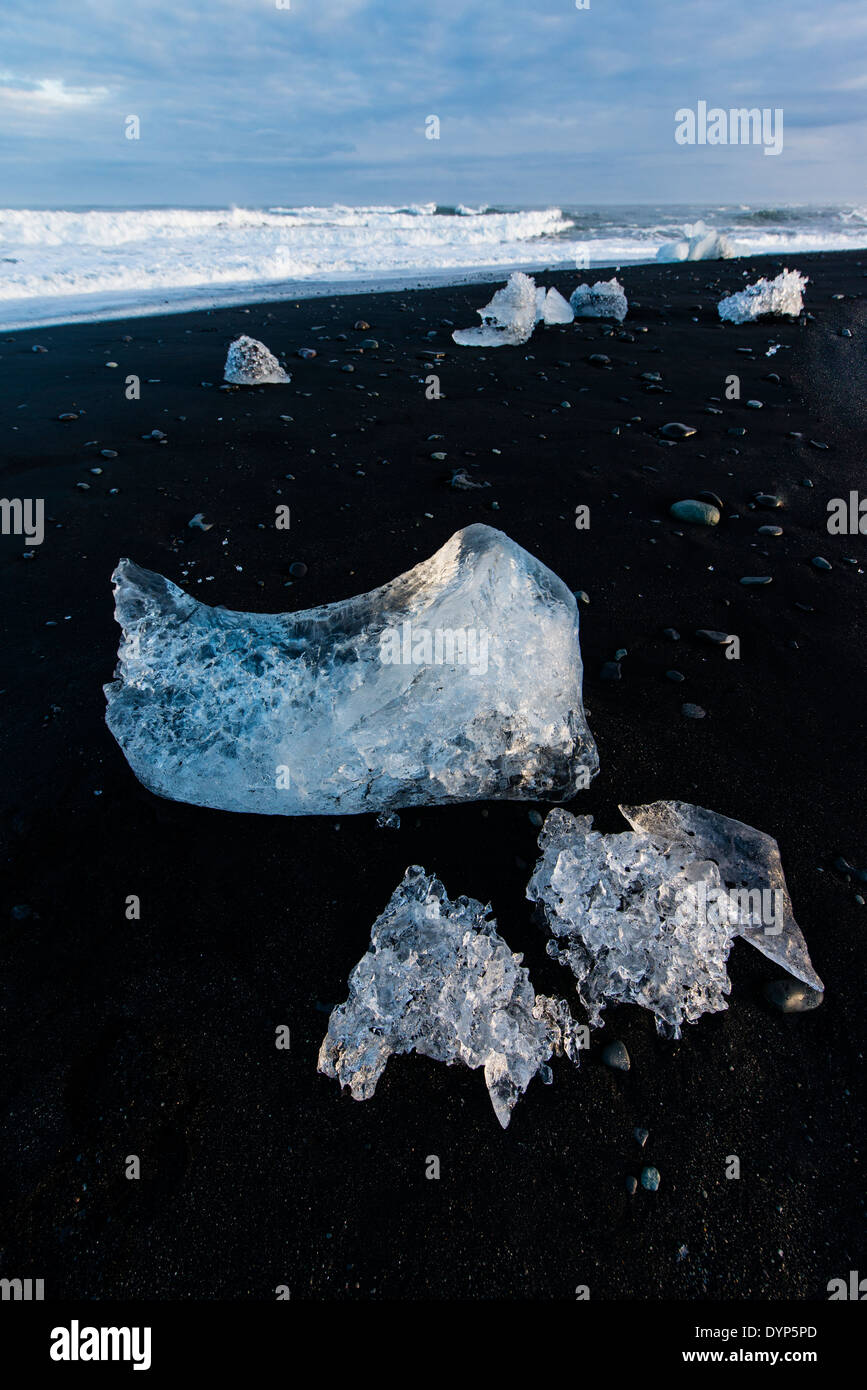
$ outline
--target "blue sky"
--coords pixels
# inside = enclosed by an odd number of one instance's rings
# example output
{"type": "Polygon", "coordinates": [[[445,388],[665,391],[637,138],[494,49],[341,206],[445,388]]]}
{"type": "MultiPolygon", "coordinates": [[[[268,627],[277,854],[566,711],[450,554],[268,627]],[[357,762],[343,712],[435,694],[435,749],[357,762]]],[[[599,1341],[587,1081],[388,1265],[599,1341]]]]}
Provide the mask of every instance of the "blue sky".
{"type": "Polygon", "coordinates": [[[656,202],[864,202],[867,119],[867,5],[864,0],[596,0],[580,11],[571,0],[327,0],[234,0],[5,0],[0,18],[0,206],[462,202],[549,204],[656,202]],[[780,158],[764,157],[760,148],[677,146],[674,112],[701,100],[711,105],[783,108],[786,144],[780,158]],[[140,140],[126,140],[123,123],[130,114],[141,119],[140,140]],[[425,140],[425,117],[440,117],[441,139],[425,140]]]}

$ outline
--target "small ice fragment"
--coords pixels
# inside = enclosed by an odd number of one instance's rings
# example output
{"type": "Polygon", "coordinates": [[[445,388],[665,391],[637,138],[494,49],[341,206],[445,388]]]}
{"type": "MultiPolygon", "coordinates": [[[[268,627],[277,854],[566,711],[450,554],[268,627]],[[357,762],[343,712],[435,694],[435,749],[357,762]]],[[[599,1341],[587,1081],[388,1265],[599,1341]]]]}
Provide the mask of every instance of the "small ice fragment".
{"type": "Polygon", "coordinates": [[[202,604],[168,580],[122,559],[114,573],[116,616],[123,631],[115,682],[106,686],[107,722],[139,780],[160,796],[217,809],[279,815],[352,814],[483,799],[567,801],[598,772],[598,755],[583,713],[578,611],[574,595],[555,574],[501,532],[478,523],[458,532],[429,559],[375,591],[299,613],[267,614],[235,612],[202,604]]]}
{"type": "Polygon", "coordinates": [[[723,299],[718,306],[719,317],[723,320],[738,324],[750,322],[767,315],[798,317],[803,308],[803,291],[809,280],[798,272],[786,269],[772,281],[763,278],[754,284],[746,286],[743,290],[723,299]]]}
{"type": "Polygon", "coordinates": [[[532,334],[536,321],[536,288],[534,280],[522,272],[515,272],[510,277],[507,285],[496,292],[488,305],[477,311],[482,319],[482,327],[455,330],[451,336],[458,345],[496,347],[506,345],[519,345],[528,341],[532,334]]]}
{"type": "Polygon", "coordinates": [[[716,862],[724,887],[739,894],[737,902],[748,910],[739,912],[735,932],[814,990],[823,991],[824,985],[812,966],[804,937],[796,921],[782,867],[778,844],[772,837],[741,822],[688,803],[661,801],[638,807],[619,806],[621,811],[633,829],[691,846],[696,857],[716,862]]]}
{"type": "Polygon", "coordinates": [[[563,1002],[535,994],[526,968],[499,935],[489,907],[464,896],[450,902],[443,884],[419,866],[411,866],[372,929],[369,949],[349,975],[349,999],[332,1012],[319,1055],[318,1070],[347,1086],[357,1101],[371,1098],[390,1057],[413,1051],[450,1065],[461,1062],[472,1069],[483,1068],[493,1108],[502,1127],[507,1128],[514,1105],[553,1053],[566,1053],[577,1065],[581,1032],[563,1002]]]}
{"type": "Polygon", "coordinates": [[[614,318],[620,323],[626,318],[628,307],[624,287],[614,278],[607,282],[597,281],[592,287],[586,284],[579,285],[571,296],[570,304],[576,318],[587,317],[614,318]]]}
{"type": "Polygon", "coordinates": [[[656,258],[658,262],[677,262],[713,259],[730,259],[742,254],[742,249],[727,236],[708,228],[704,222],[700,221],[694,224],[687,224],[683,227],[684,239],[662,245],[658,250],[656,258]]]}
{"type": "Polygon", "coordinates": [[[537,321],[541,320],[545,325],[564,325],[572,323],[575,316],[571,305],[554,287],[546,292],[540,290],[541,301],[537,306],[537,321]]]}
{"type": "Polygon", "coordinates": [[[592,818],[556,809],[550,812],[538,839],[542,854],[526,890],[529,901],[537,903],[552,938],[548,953],[573,971],[579,996],[594,1027],[602,1026],[602,1012],[609,1003],[637,1003],[655,1014],[658,1033],[667,1037],[680,1038],[682,1022],[694,1022],[704,1013],[725,1010],[730,986],[726,965],[734,930],[726,904],[719,907],[721,880],[717,865],[697,856],[690,844],[641,832],[604,835],[592,830],[592,818]],[[700,910],[712,903],[715,910],[700,910]]]}
{"type": "Polygon", "coordinates": [[[230,384],[255,386],[265,384],[286,384],[292,379],[280,366],[278,361],[264,344],[243,334],[231,343],[228,351],[224,373],[224,380],[230,384]]]}

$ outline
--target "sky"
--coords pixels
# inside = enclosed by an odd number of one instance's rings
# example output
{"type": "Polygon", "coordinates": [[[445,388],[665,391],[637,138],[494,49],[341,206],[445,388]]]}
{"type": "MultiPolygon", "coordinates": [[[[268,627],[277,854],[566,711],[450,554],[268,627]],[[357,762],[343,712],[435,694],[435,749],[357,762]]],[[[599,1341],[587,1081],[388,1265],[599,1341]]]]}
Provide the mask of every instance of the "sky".
{"type": "Polygon", "coordinates": [[[465,203],[574,206],[601,203],[864,203],[867,138],[867,2],[858,0],[591,0],[584,10],[568,0],[178,0],[4,0],[0,17],[0,207],[465,203]],[[753,146],[685,146],[675,142],[675,112],[698,104],[784,110],[784,148],[776,158],[753,146]],[[439,140],[425,138],[429,116],[439,117],[439,140]],[[139,139],[127,139],[128,117],[138,116],[139,139]]]}

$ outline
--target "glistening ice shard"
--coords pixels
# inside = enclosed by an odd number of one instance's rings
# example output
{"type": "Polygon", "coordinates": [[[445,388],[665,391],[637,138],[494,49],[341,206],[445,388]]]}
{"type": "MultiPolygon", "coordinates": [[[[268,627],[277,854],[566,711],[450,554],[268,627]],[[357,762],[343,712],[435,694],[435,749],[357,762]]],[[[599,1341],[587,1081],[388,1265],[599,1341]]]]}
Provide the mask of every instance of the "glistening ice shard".
{"type": "Polygon", "coordinates": [[[140,782],[166,798],[227,810],[287,815],[378,812],[409,806],[491,798],[568,800],[596,774],[599,759],[584,717],[577,603],[564,582],[498,530],[475,524],[455,534],[435,555],[381,588],[355,598],[293,614],[254,614],[207,607],[166,579],[122,559],[114,574],[117,618],[123,630],[115,681],[105,687],[108,724],[140,782]]]}
{"type": "Polygon", "coordinates": [[[349,999],[332,1012],[319,1055],[319,1070],[349,1087],[354,1100],[371,1098],[390,1056],[413,1051],[442,1062],[483,1069],[493,1108],[503,1129],[508,1125],[512,1109],[538,1070],[551,1079],[546,1064],[553,1052],[565,1053],[577,1063],[581,1033],[563,1002],[535,995],[521,956],[513,953],[497,932],[488,907],[466,896],[450,901],[442,883],[419,866],[411,866],[371,931],[370,947],[349,976],[349,999]]]}
{"type": "Polygon", "coordinates": [[[725,1008],[730,986],[725,966],[733,938],[738,934],[813,989],[823,990],[792,912],[777,845],[772,838],[740,822],[683,802],[658,802],[643,807],[620,807],[634,831],[605,836],[593,831],[591,817],[574,817],[559,809],[549,813],[538,840],[542,854],[527,889],[527,897],[538,904],[551,935],[548,952],[572,970],[592,1024],[599,1025],[606,1003],[634,1002],[654,1012],[661,1034],[678,1037],[682,1023],[725,1008]]]}
{"type": "Polygon", "coordinates": [[[506,286],[496,291],[489,304],[477,311],[482,319],[482,326],[455,330],[451,336],[459,346],[494,347],[523,344],[529,340],[537,320],[537,294],[535,280],[522,272],[515,272],[510,277],[506,286]]]}
{"type": "Polygon", "coordinates": [[[797,317],[803,310],[803,291],[809,281],[800,272],[785,270],[772,281],[763,278],[718,302],[718,313],[722,320],[742,324],[767,316],[786,316],[797,317]]]}

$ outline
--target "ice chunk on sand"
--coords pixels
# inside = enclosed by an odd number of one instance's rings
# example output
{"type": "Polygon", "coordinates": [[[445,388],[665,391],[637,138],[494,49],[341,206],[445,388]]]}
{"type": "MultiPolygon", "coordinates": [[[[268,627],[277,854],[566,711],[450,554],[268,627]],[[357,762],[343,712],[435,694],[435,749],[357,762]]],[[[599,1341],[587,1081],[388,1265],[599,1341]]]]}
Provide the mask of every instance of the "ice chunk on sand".
{"type": "Polygon", "coordinates": [[[717,863],[723,884],[727,889],[775,895],[763,901],[773,909],[772,913],[754,911],[739,915],[737,933],[794,976],[814,989],[824,990],[823,983],[813,968],[802,932],[796,921],[782,867],[778,844],[772,837],[741,822],[687,803],[662,801],[638,807],[620,806],[621,812],[634,829],[692,846],[694,853],[717,863]],[[772,915],[773,921],[761,919],[772,915]]]}
{"type": "Polygon", "coordinates": [[[742,324],[769,315],[798,317],[803,308],[803,291],[809,280],[797,271],[785,270],[771,282],[764,278],[723,300],[717,305],[721,320],[742,324]]]}
{"type": "Polygon", "coordinates": [[[721,881],[716,864],[697,858],[690,845],[645,833],[604,835],[592,830],[592,817],[575,817],[558,808],[549,813],[538,840],[542,854],[528,885],[527,897],[538,905],[552,938],[548,945],[549,954],[571,968],[592,1026],[602,1026],[602,1011],[607,1004],[636,1003],[654,1013],[658,1031],[664,1036],[679,1038],[682,1022],[694,1022],[704,1013],[725,1010],[730,984],[725,966],[735,930],[727,907],[704,913],[697,909],[709,900],[716,909],[721,881]]]}
{"type": "Polygon", "coordinates": [[[482,319],[482,327],[455,330],[451,336],[458,345],[496,347],[506,345],[519,345],[528,341],[532,334],[536,321],[536,287],[533,278],[521,272],[515,272],[510,277],[507,285],[496,292],[488,305],[477,311],[482,319]]]}
{"type": "Polygon", "coordinates": [[[622,323],[627,314],[628,306],[624,288],[615,277],[609,282],[598,281],[591,286],[584,284],[579,285],[571,296],[570,303],[576,318],[587,317],[612,318],[622,323]]]}
{"type": "Polygon", "coordinates": [[[483,798],[568,800],[596,774],[599,757],[584,718],[578,614],[575,596],[557,576],[501,532],[478,523],[458,532],[433,556],[379,589],[345,601],[292,614],[254,614],[207,607],[164,578],[122,559],[115,572],[116,616],[123,630],[115,682],[106,686],[107,722],[136,775],[149,789],[167,798],[220,809],[286,815],[374,812],[483,798]]]}
{"type": "Polygon", "coordinates": [[[725,235],[707,227],[704,222],[700,221],[694,224],[686,224],[683,229],[685,239],[665,244],[659,248],[656,259],[660,262],[676,262],[734,258],[742,253],[738,245],[725,235]]]}
{"type": "Polygon", "coordinates": [[[419,866],[411,866],[371,931],[370,947],[349,976],[349,998],[332,1012],[319,1055],[318,1070],[349,1087],[354,1100],[370,1099],[390,1056],[413,1052],[450,1064],[461,1062],[473,1069],[483,1067],[492,1105],[502,1128],[507,1127],[514,1105],[553,1052],[568,1054],[577,1064],[581,1033],[563,1002],[535,994],[521,956],[513,953],[498,934],[488,906],[463,896],[451,902],[442,883],[419,866]]]}
{"type": "Polygon", "coordinates": [[[574,314],[570,303],[553,287],[546,292],[544,288],[537,289],[536,322],[540,321],[547,325],[564,325],[572,323],[574,319],[574,314]]]}
{"type": "Polygon", "coordinates": [[[228,351],[224,373],[224,380],[229,384],[255,386],[265,384],[286,384],[292,379],[280,366],[279,362],[264,344],[243,334],[231,343],[228,351]]]}

